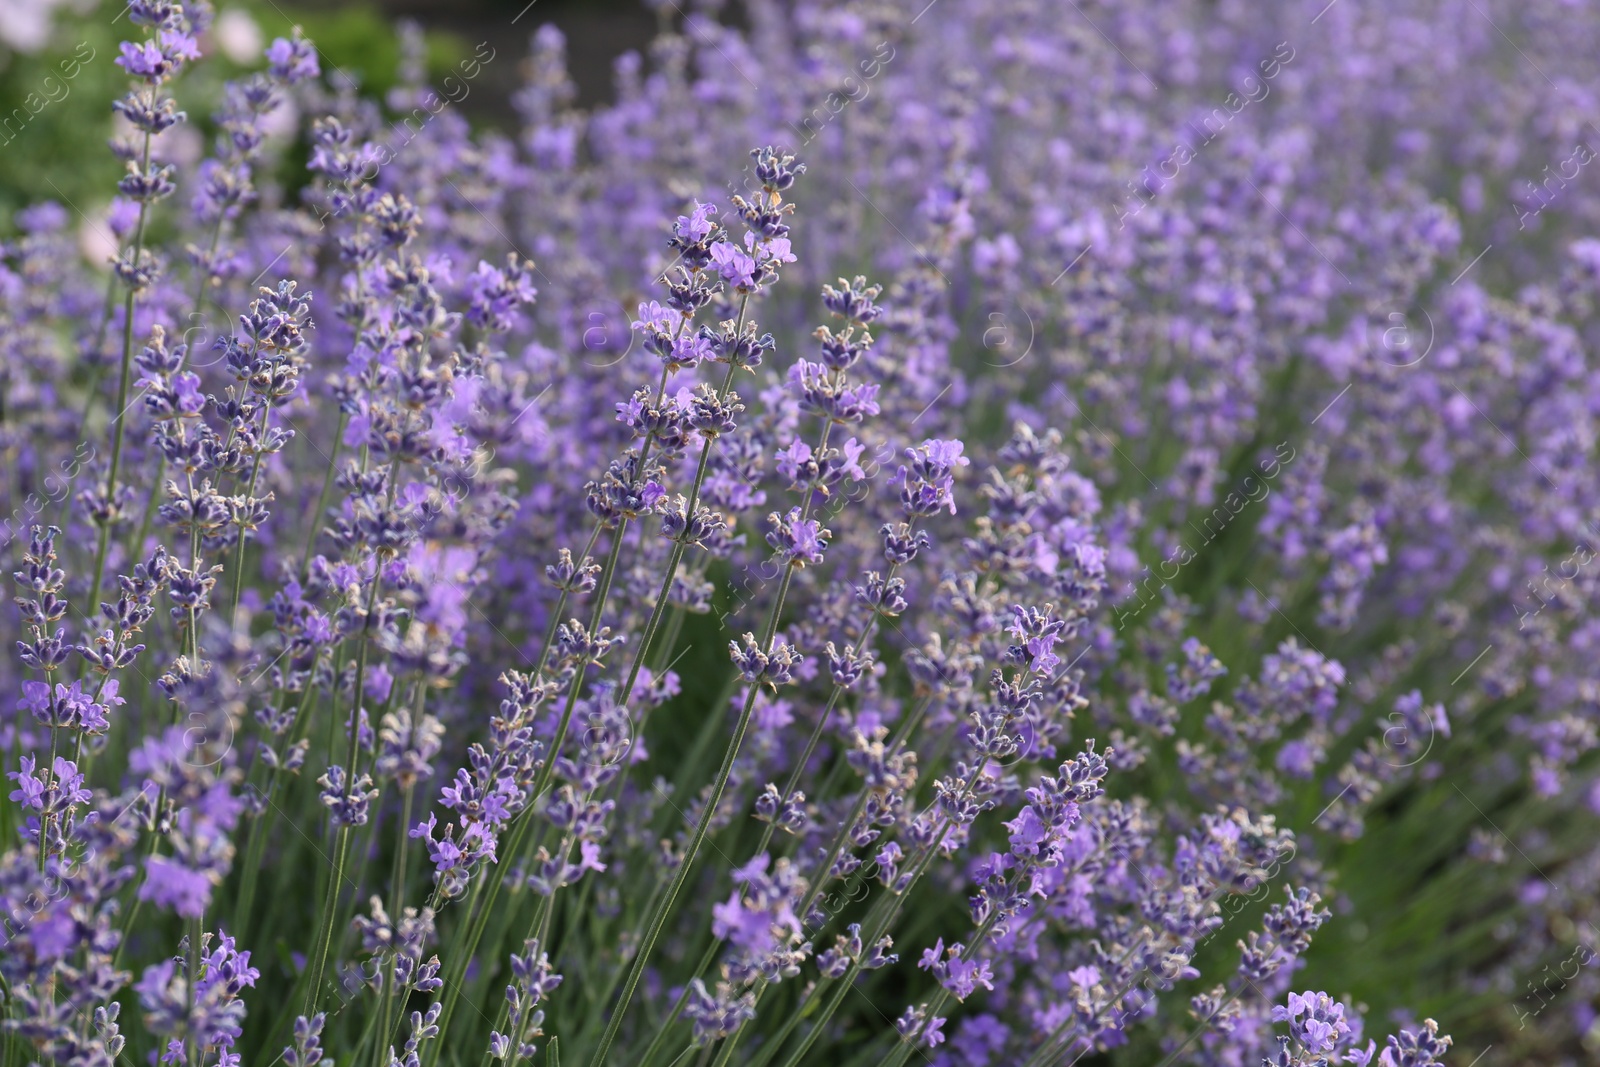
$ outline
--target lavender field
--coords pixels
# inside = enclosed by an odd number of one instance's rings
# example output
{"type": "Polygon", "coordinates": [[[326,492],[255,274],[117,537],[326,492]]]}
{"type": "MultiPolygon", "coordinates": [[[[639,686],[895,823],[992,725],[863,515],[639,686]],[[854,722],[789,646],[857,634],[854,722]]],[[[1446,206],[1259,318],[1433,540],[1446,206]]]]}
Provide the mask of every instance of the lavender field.
{"type": "Polygon", "coordinates": [[[1600,1051],[1600,175],[1600,6],[1576,0],[648,0],[658,36],[615,61],[609,94],[581,94],[549,11],[507,2],[491,31],[382,22],[329,42],[270,0],[0,1],[0,542],[15,604],[0,614],[0,1067],[1428,1067],[1578,1067],[1600,1051]]]}

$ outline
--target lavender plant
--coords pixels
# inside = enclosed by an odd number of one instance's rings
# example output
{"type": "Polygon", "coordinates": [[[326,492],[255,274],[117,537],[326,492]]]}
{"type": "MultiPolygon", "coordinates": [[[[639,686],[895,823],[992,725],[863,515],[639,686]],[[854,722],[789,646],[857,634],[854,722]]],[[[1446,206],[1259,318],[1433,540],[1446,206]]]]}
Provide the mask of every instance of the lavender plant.
{"type": "Polygon", "coordinates": [[[418,34],[407,31],[400,85],[379,101],[298,31],[268,43],[254,71],[206,93],[213,11],[203,0],[131,2],[113,150],[128,173],[91,212],[41,199],[0,245],[3,508],[17,610],[0,736],[12,789],[0,808],[0,1050],[5,1064],[532,1065],[1073,1064],[1325,1065],[1582,1064],[1600,1050],[1595,633],[1596,429],[1600,197],[1585,186],[1596,78],[1574,58],[1600,35],[1592,12],[1546,2],[1422,0],[1401,10],[1159,0],[1134,7],[1011,0],[660,3],[661,35],[616,63],[614,103],[581,111],[555,29],[535,31],[513,135],[475,130],[426,79],[418,34]],[[109,264],[81,252],[80,227],[115,241],[109,264]]]}

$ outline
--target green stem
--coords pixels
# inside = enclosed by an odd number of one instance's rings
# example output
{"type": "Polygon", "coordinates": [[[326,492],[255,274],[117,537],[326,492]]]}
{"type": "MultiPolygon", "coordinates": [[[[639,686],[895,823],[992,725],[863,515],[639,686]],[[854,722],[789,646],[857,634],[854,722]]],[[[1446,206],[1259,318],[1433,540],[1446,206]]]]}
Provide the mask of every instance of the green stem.
{"type": "Polygon", "coordinates": [[[341,409],[336,425],[336,429],[315,511],[312,516],[300,567],[302,579],[309,575],[311,560],[320,526],[327,512],[330,503],[329,499],[340,449],[349,422],[349,414],[341,409]]]}
{"type": "MultiPolygon", "coordinates": [[[[349,849],[351,826],[341,825],[336,856],[324,904],[323,918],[317,940],[314,962],[308,971],[310,981],[307,990],[305,1015],[315,1014],[327,960],[333,939],[338,897],[349,849]]],[[[356,787],[359,750],[360,714],[364,691],[364,676],[369,650],[368,630],[382,579],[382,561],[375,558],[375,570],[364,616],[357,637],[359,643],[351,715],[345,785],[347,797],[356,787]]]]}
{"type": "MultiPolygon", "coordinates": [[[[239,540],[235,563],[235,571],[228,622],[231,627],[236,619],[243,586],[248,535],[247,527],[240,522],[238,534],[239,540]]],[[[266,433],[271,407],[271,398],[264,398],[261,425],[256,444],[258,448],[245,496],[247,510],[251,507],[265,453],[260,451],[261,439],[266,433]]]]}
{"type": "Polygon", "coordinates": [[[196,916],[190,919],[187,956],[188,964],[186,985],[187,1022],[185,1028],[185,1040],[186,1062],[190,1067],[199,1067],[200,1049],[193,1023],[195,1013],[196,987],[200,978],[199,970],[202,934],[202,917],[196,916]]]}
{"type": "Polygon", "coordinates": [[[341,826],[333,865],[322,907],[323,920],[319,927],[313,950],[313,960],[307,972],[308,985],[306,990],[304,1015],[310,1016],[315,1014],[319,999],[320,989],[332,938],[332,931],[338,896],[349,845],[350,831],[349,826],[341,826]]]}
{"type": "MultiPolygon", "coordinates": [[[[45,872],[49,851],[49,833],[53,820],[53,816],[47,813],[41,821],[38,845],[38,868],[41,875],[45,872]]],[[[49,762],[45,777],[47,791],[55,788],[54,769],[58,751],[60,727],[52,725],[50,731],[51,741],[49,762]]]]}
{"type": "MultiPolygon", "coordinates": [[[[405,899],[406,861],[408,852],[406,835],[411,822],[415,790],[414,784],[404,790],[399,840],[391,882],[390,903],[390,920],[396,923],[400,921],[405,899]]],[[[391,957],[379,1009],[374,1015],[380,1021],[380,1033],[388,1037],[392,1032],[392,1020],[396,996],[394,984],[398,961],[391,957]]],[[[386,1067],[388,1040],[383,1040],[378,1047],[374,1067],[386,1067]]],[[[423,688],[423,682],[419,679],[419,690],[423,688]]],[[[419,695],[418,705],[423,701],[419,695]]],[[[420,720],[420,714],[413,722],[420,720]]]]}

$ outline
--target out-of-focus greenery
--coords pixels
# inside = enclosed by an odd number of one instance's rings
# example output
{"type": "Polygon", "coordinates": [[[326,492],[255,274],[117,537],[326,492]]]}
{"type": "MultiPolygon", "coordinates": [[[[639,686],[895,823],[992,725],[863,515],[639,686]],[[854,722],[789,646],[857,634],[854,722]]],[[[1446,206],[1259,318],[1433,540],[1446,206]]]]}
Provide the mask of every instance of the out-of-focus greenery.
{"type": "MultiPolygon", "coordinates": [[[[105,0],[85,15],[61,14],[49,46],[33,56],[0,49],[0,234],[14,232],[14,212],[29,203],[51,198],[92,219],[114,195],[121,167],[106,145],[114,130],[111,102],[126,90],[127,79],[115,62],[119,42],[130,37],[122,0],[105,0]]],[[[380,98],[394,84],[400,61],[400,42],[390,19],[374,5],[352,5],[320,9],[262,0],[222,0],[217,11],[239,10],[249,14],[260,28],[263,45],[299,25],[316,44],[325,66],[336,67],[356,81],[364,94],[380,98]]],[[[174,88],[181,105],[220,99],[217,83],[247,71],[218,53],[208,63],[198,64],[174,88]]],[[[431,30],[426,34],[428,73],[442,77],[472,51],[465,41],[453,33],[431,30]]],[[[211,135],[207,104],[188,106],[195,128],[211,135]]],[[[201,46],[216,52],[215,41],[208,38],[201,46]]]]}
{"type": "Polygon", "coordinates": [[[69,202],[86,211],[105,202],[112,193],[120,169],[105,145],[112,128],[110,102],[126,82],[122,71],[114,65],[118,37],[109,17],[90,17],[59,23],[50,47],[35,56],[0,51],[0,119],[7,120],[0,132],[0,229],[9,232],[15,211],[26,203],[47,198],[69,202]],[[74,58],[75,49],[79,58],[75,78],[65,78],[63,64],[74,58]]]}

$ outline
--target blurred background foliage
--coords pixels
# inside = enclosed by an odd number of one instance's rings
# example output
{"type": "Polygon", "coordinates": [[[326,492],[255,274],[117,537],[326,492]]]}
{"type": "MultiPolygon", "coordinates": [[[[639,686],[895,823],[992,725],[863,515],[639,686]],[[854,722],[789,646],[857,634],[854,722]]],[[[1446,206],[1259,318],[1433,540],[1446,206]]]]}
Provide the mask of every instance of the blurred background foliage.
{"type": "MultiPolygon", "coordinates": [[[[325,63],[348,74],[364,94],[380,101],[394,83],[401,57],[397,23],[410,18],[425,30],[429,81],[438,82],[485,40],[496,50],[497,61],[487,65],[459,109],[475,125],[510,129],[514,119],[510,103],[533,32],[543,23],[557,23],[568,38],[573,77],[585,106],[610,99],[612,63],[623,52],[647,46],[656,26],[655,17],[636,0],[428,0],[292,2],[288,0],[214,0],[218,19],[206,45],[216,54],[178,83],[175,95],[186,106],[197,137],[211,136],[207,101],[217,101],[220,83],[260,65],[260,48],[297,25],[316,43],[325,63]]],[[[118,42],[126,37],[125,0],[0,0],[0,234],[15,233],[14,213],[26,204],[52,198],[94,220],[109,202],[122,169],[106,146],[114,131],[111,102],[126,89],[127,80],[115,63],[118,42]],[[67,78],[62,65],[77,59],[75,76],[67,78]]]]}

